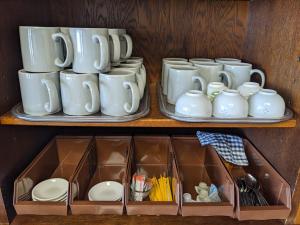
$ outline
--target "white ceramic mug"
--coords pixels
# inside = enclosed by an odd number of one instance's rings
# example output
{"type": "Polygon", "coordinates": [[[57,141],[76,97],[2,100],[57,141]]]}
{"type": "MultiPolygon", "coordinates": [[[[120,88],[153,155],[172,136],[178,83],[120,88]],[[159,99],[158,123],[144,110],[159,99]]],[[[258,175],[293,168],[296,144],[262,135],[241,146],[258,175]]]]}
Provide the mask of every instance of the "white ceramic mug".
{"type": "Polygon", "coordinates": [[[193,65],[199,63],[214,62],[214,60],[209,58],[191,58],[190,57],[189,62],[193,63],[193,65]]]}
{"type": "Polygon", "coordinates": [[[169,70],[171,66],[176,66],[174,65],[183,66],[192,66],[192,63],[185,61],[165,61],[163,64],[163,68],[161,80],[162,90],[164,95],[167,95],[168,91],[168,84],[169,70]]]}
{"type": "MultiPolygon", "coordinates": [[[[227,82],[227,87],[230,88],[231,88],[232,84],[232,80],[230,75],[226,74],[228,73],[222,73],[223,68],[223,64],[219,63],[211,62],[207,62],[203,63],[195,63],[194,66],[196,66],[198,69],[201,75],[207,82],[207,83],[214,82],[221,82],[222,80],[222,74],[224,74],[225,77],[227,82]]],[[[224,78],[223,81],[225,81],[224,78]]]]}
{"type": "Polygon", "coordinates": [[[69,28],[70,35],[72,40],[74,52],[73,71],[77,73],[97,73],[100,71],[108,71],[110,68],[110,60],[108,40],[109,40],[108,29],[104,28],[69,28]]]}
{"type": "Polygon", "coordinates": [[[236,90],[229,89],[223,91],[218,95],[216,97],[213,102],[213,116],[219,118],[246,118],[248,115],[248,103],[246,99],[240,95],[238,91],[236,90]]]}
{"type": "Polygon", "coordinates": [[[143,63],[143,58],[141,57],[134,57],[133,56],[129,57],[126,61],[129,61],[127,60],[132,61],[137,61],[143,63]]]}
{"type": "Polygon", "coordinates": [[[174,66],[169,69],[168,84],[168,88],[167,101],[171,104],[175,104],[178,98],[185,93],[190,90],[194,90],[201,89],[204,93],[206,90],[206,84],[207,86],[205,79],[201,77],[197,68],[192,66],[186,67],[188,66],[182,67],[184,66],[174,66]]]}
{"type": "Polygon", "coordinates": [[[262,89],[255,94],[249,97],[249,115],[253,117],[260,118],[280,118],[284,116],[285,110],[285,103],[283,99],[275,90],[267,89],[262,89]]]}
{"type": "Polygon", "coordinates": [[[63,67],[69,66],[71,64],[73,57],[72,45],[69,36],[61,32],[59,27],[42,27],[20,26],[19,29],[21,48],[23,64],[24,69],[29,72],[48,72],[59,71],[63,69],[63,67]],[[62,40],[65,44],[66,48],[70,50],[69,53],[65,59],[63,59],[63,45],[62,40]]]}
{"type": "Polygon", "coordinates": [[[40,116],[52,114],[57,112],[61,110],[60,95],[59,76],[58,72],[33,73],[28,72],[24,70],[19,70],[18,72],[21,92],[23,108],[25,113],[36,116],[40,116]]]}
{"type": "Polygon", "coordinates": [[[107,115],[114,116],[123,116],[135,113],[138,109],[140,100],[139,90],[136,81],[136,77],[135,73],[131,71],[126,69],[121,69],[123,70],[115,71],[113,70],[107,73],[99,73],[100,98],[101,112],[107,115]]]}
{"type": "Polygon", "coordinates": [[[121,51],[121,47],[119,33],[119,29],[108,29],[109,37],[110,37],[109,41],[110,49],[110,59],[112,63],[112,65],[118,65],[120,63],[121,51]]]}
{"type": "Polygon", "coordinates": [[[120,71],[121,69],[121,72],[124,68],[133,72],[136,74],[136,81],[138,85],[140,97],[142,100],[143,94],[144,96],[144,91],[146,84],[144,83],[143,76],[140,69],[135,67],[115,67],[110,71],[120,71]]]}
{"type": "Polygon", "coordinates": [[[223,64],[232,63],[233,63],[241,62],[241,59],[231,58],[217,58],[216,57],[215,62],[223,64]]]}
{"type": "Polygon", "coordinates": [[[252,75],[256,74],[256,73],[260,75],[261,79],[261,87],[263,87],[265,83],[265,77],[264,73],[260,70],[256,69],[252,69],[252,64],[246,63],[229,63],[224,65],[224,71],[221,72],[221,74],[223,74],[227,76],[231,76],[232,84],[232,89],[236,89],[241,85],[246,82],[249,82],[251,78],[252,75]]]}
{"type": "Polygon", "coordinates": [[[144,63],[138,62],[140,61],[136,61],[128,60],[130,61],[122,62],[119,66],[119,68],[128,68],[135,69],[135,74],[136,72],[138,84],[141,92],[141,98],[143,95],[144,89],[146,85],[147,79],[146,74],[146,70],[143,64],[144,63]]]}
{"type": "Polygon", "coordinates": [[[126,33],[126,29],[118,29],[119,33],[121,48],[121,61],[125,61],[131,56],[133,47],[133,44],[131,36],[130,36],[126,33]]]}
{"type": "Polygon", "coordinates": [[[63,111],[65,114],[72,115],[88,115],[93,114],[99,111],[100,107],[100,101],[98,83],[98,74],[78,74],[70,70],[60,71],[60,82],[63,111]]]}

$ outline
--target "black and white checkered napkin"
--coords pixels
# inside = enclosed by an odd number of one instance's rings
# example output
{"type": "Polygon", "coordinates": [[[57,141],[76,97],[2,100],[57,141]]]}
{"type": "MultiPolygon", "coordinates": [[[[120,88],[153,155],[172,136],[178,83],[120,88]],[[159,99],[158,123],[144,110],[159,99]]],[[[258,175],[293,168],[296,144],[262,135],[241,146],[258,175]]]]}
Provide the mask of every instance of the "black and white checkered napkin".
{"type": "Polygon", "coordinates": [[[197,131],[197,133],[196,134],[202,146],[209,145],[211,145],[217,152],[220,155],[227,161],[236,165],[242,166],[246,166],[248,165],[248,161],[244,150],[243,140],[239,136],[216,133],[213,133],[197,131]]]}

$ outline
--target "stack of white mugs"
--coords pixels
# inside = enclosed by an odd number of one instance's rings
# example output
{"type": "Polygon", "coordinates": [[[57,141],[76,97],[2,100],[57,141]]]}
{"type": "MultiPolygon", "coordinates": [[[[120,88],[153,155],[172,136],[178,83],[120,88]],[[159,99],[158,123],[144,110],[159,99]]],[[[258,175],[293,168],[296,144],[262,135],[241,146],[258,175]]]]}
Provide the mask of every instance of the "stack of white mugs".
{"type": "Polygon", "coordinates": [[[23,66],[25,68],[19,71],[19,79],[24,113],[36,116],[42,116],[56,113],[62,110],[66,115],[76,115],[80,116],[93,114],[100,111],[104,114],[111,116],[123,116],[135,113],[138,110],[140,102],[143,96],[146,83],[146,71],[143,65],[143,58],[139,57],[131,57],[133,43],[131,37],[127,34],[125,29],[87,28],[45,27],[19,26],[23,66]]]}
{"type": "Polygon", "coordinates": [[[275,90],[267,89],[263,89],[265,82],[265,74],[260,70],[256,69],[252,69],[252,64],[243,62],[239,59],[229,58],[219,58],[215,59],[201,58],[193,58],[188,60],[184,58],[164,58],[162,61],[162,74],[161,81],[162,93],[167,96],[167,103],[175,105],[175,113],[182,116],[207,118],[213,116],[217,118],[245,118],[249,116],[259,118],[281,118],[285,112],[285,103],[283,99],[275,90]],[[254,82],[250,82],[250,77],[256,73],[260,76],[261,84],[254,82]]]}

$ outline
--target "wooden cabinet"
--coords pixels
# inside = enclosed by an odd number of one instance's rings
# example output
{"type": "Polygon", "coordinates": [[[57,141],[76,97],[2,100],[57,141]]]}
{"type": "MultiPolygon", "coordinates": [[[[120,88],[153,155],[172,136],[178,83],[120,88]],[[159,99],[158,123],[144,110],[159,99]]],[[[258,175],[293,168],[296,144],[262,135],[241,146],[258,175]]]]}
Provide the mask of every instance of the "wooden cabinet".
{"type": "Polygon", "coordinates": [[[193,133],[197,128],[236,133],[248,138],[291,185],[293,197],[292,204],[292,212],[287,222],[291,224],[296,223],[299,216],[300,182],[299,174],[300,158],[299,122],[297,115],[300,111],[300,0],[253,0],[249,1],[193,0],[45,0],[2,0],[0,4],[0,114],[1,155],[0,162],[0,183],[2,199],[0,197],[0,221],[14,220],[13,224],[151,224],[159,223],[164,224],[281,224],[281,221],[257,222],[250,221],[242,223],[228,218],[213,218],[149,217],[82,216],[58,217],[34,216],[15,216],[12,204],[12,189],[13,181],[38,152],[55,134],[144,133],[193,133]],[[25,122],[14,117],[9,111],[20,99],[17,70],[22,68],[18,29],[18,25],[57,26],[107,27],[126,28],[133,38],[134,46],[133,55],[144,57],[150,84],[151,102],[151,112],[147,117],[133,122],[112,124],[40,123],[25,122]],[[161,58],[166,57],[236,57],[252,63],[258,68],[263,69],[267,75],[266,83],[267,87],[276,89],[283,95],[287,104],[296,114],[294,119],[281,123],[269,125],[185,123],[171,120],[161,115],[158,108],[155,87],[161,73],[161,58]]]}

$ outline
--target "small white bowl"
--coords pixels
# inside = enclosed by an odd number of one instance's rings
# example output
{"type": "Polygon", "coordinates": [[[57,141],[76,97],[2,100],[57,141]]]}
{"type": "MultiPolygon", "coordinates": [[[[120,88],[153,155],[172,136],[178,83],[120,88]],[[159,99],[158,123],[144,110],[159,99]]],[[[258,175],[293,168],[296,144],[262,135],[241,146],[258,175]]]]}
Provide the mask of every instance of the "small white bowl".
{"type": "Polygon", "coordinates": [[[88,193],[88,197],[90,201],[118,201],[122,198],[123,194],[123,185],[120,183],[113,181],[104,181],[106,182],[102,182],[95,185],[90,189],[88,193]]]}
{"type": "Polygon", "coordinates": [[[191,90],[180,96],[176,103],[175,108],[175,113],[178,115],[193,117],[205,117],[203,118],[211,117],[212,113],[212,105],[209,99],[202,91],[196,90],[191,90]]]}
{"type": "Polygon", "coordinates": [[[66,195],[68,191],[69,183],[68,181],[62,178],[52,178],[43,181],[39,183],[33,188],[32,193],[32,198],[41,201],[52,201],[60,198],[66,195]]]}
{"type": "Polygon", "coordinates": [[[285,110],[285,103],[283,99],[275,90],[267,89],[263,89],[258,92],[250,97],[249,100],[249,115],[256,118],[280,118],[284,116],[285,110]]]}

